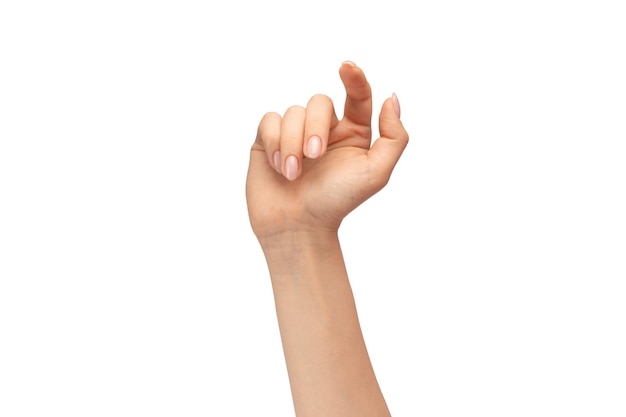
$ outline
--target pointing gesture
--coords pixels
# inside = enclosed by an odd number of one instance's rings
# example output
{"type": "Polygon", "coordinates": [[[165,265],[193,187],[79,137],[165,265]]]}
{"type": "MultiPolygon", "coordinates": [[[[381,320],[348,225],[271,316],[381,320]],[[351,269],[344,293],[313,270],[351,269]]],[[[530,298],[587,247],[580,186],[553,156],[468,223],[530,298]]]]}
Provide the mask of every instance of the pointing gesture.
{"type": "Polygon", "coordinates": [[[319,230],[336,231],[345,216],[386,184],[408,141],[408,135],[400,120],[400,107],[396,94],[384,101],[379,118],[380,138],[371,144],[372,95],[370,86],[362,70],[351,62],[344,62],[339,73],[346,90],[346,96],[343,119],[338,120],[332,100],[325,95],[314,95],[304,107],[292,106],[281,116],[276,113],[267,113],[262,119],[251,151],[246,190],[250,218],[253,229],[259,239],[296,230],[319,230]]]}
{"type": "Polygon", "coordinates": [[[400,107],[395,94],[383,103],[379,118],[380,137],[371,143],[372,94],[362,69],[347,61],[339,70],[346,92],[344,114],[341,120],[336,116],[332,99],[323,95],[312,96],[306,107],[290,106],[283,115],[268,113],[261,119],[256,139],[252,147],[246,187],[248,207],[251,224],[264,252],[271,278],[278,320],[295,409],[296,416],[327,415],[357,415],[363,417],[389,417],[389,411],[375,376],[364,342],[338,238],[338,229],[345,216],[386,184],[408,141],[408,135],[400,120],[400,107]]]}

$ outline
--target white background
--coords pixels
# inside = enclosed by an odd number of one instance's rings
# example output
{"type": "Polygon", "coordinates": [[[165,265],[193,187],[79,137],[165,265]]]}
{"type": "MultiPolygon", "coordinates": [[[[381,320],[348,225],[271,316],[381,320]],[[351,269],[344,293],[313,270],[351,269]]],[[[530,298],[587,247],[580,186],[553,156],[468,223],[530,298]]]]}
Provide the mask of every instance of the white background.
{"type": "Polygon", "coordinates": [[[342,225],[341,237],[367,344],[380,382],[393,416],[626,416],[626,17],[620,1],[289,2],[272,0],[260,2],[146,1],[3,1],[0,6],[0,416],[290,416],[293,412],[268,276],[262,254],[248,224],[244,192],[248,155],[261,115],[306,102],[313,93],[330,94],[341,111],[343,95],[337,69],[348,58],[363,67],[373,87],[375,108],[396,91],[411,140],[386,189],[352,213],[342,225]]]}

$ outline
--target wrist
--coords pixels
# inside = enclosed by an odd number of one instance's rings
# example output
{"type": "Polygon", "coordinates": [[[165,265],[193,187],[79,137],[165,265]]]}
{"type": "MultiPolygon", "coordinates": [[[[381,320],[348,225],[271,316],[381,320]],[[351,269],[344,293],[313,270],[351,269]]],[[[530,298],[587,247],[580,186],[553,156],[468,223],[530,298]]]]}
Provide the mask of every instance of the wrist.
{"type": "Polygon", "coordinates": [[[291,228],[282,231],[269,234],[256,235],[262,249],[266,256],[284,256],[289,255],[293,252],[297,252],[315,250],[324,248],[331,244],[338,242],[338,230],[314,228],[291,228]]]}
{"type": "Polygon", "coordinates": [[[258,238],[264,253],[272,279],[275,282],[284,278],[295,277],[299,276],[305,271],[313,272],[318,271],[325,266],[329,266],[338,261],[342,262],[342,258],[337,231],[327,230],[309,230],[296,229],[258,238]]]}

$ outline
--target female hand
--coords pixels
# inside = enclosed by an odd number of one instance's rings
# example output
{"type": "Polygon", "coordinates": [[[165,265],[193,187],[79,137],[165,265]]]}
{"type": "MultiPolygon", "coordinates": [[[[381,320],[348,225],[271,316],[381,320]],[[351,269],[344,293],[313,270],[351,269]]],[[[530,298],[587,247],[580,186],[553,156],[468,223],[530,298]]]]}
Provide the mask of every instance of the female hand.
{"type": "Polygon", "coordinates": [[[350,62],[344,62],[339,70],[346,92],[346,98],[343,119],[337,118],[331,99],[323,95],[314,95],[305,107],[292,106],[281,116],[276,113],[268,113],[261,119],[256,139],[252,147],[246,187],[249,216],[254,233],[262,241],[273,236],[302,231],[337,231],[343,218],[351,211],[382,188],[388,181],[394,167],[408,142],[408,135],[400,120],[400,107],[396,94],[384,101],[379,118],[380,138],[371,145],[372,94],[370,86],[362,70],[350,62]]]}

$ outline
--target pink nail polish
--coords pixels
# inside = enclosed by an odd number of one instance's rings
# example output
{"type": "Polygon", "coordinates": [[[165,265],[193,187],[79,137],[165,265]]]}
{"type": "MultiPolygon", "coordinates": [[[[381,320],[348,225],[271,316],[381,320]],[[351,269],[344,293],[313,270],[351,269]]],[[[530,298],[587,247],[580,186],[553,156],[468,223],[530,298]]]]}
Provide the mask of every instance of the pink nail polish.
{"type": "Polygon", "coordinates": [[[280,161],[281,163],[281,158],[280,151],[275,151],[273,154],[273,159],[274,169],[280,173],[281,172],[280,161]]]}
{"type": "Polygon", "coordinates": [[[307,156],[310,158],[316,158],[320,156],[321,152],[321,141],[320,137],[316,136],[313,136],[308,140],[307,145],[307,156]]]}
{"type": "Polygon", "coordinates": [[[396,115],[397,113],[398,118],[400,118],[401,114],[400,104],[397,96],[394,92],[392,96],[393,105],[396,115]]]}
{"type": "Polygon", "coordinates": [[[291,155],[286,159],[285,166],[285,175],[288,180],[292,181],[296,179],[298,172],[298,160],[295,155],[291,155]]]}

